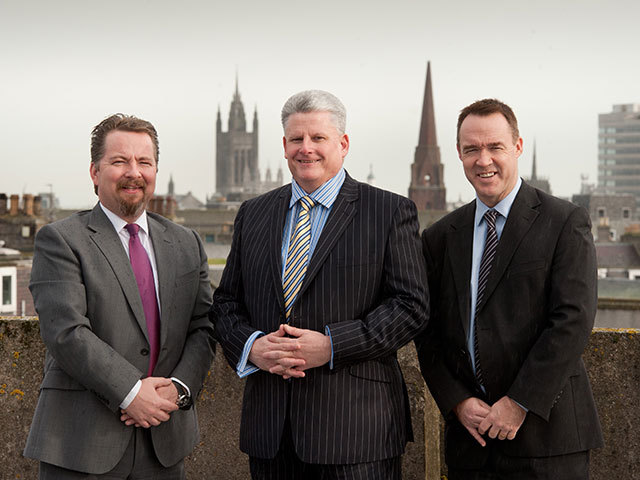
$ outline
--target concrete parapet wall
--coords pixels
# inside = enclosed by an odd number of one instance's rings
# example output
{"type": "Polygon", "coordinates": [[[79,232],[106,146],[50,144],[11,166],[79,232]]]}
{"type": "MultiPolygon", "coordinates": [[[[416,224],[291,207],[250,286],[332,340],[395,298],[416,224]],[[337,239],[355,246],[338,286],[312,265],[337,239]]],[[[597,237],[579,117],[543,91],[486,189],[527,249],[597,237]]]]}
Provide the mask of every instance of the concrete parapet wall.
{"type": "MultiPolygon", "coordinates": [[[[633,330],[596,329],[584,355],[592,382],[605,436],[606,447],[592,453],[592,480],[616,478],[632,479],[640,477],[640,332],[633,330]]],[[[2,433],[0,444],[0,479],[37,479],[37,462],[22,457],[22,452],[37,399],[42,373],[44,347],[40,339],[37,317],[0,317],[0,426],[2,433]]],[[[194,480],[237,480],[249,478],[247,457],[238,450],[238,435],[243,387],[244,383],[227,364],[219,350],[198,402],[201,436],[201,442],[186,462],[188,478],[194,480]]],[[[398,352],[410,396],[415,442],[409,445],[403,460],[405,480],[438,480],[442,471],[440,448],[441,417],[421,378],[414,350],[412,344],[398,352]]]]}

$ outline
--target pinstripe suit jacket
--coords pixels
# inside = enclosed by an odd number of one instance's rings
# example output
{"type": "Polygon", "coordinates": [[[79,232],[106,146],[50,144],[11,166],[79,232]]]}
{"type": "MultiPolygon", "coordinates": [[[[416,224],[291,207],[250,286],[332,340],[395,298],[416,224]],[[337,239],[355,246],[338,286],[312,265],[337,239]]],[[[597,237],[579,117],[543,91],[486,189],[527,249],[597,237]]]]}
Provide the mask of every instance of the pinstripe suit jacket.
{"type": "MultiPolygon", "coordinates": [[[[412,439],[407,392],[395,353],[426,326],[428,303],[425,269],[421,258],[415,205],[408,199],[355,181],[347,175],[314,252],[290,319],[293,326],[324,332],[325,324],[330,326],[333,344],[334,369],[327,365],[306,371],[306,378],[288,380],[261,370],[249,376],[245,386],[240,435],[240,450],[259,458],[272,458],[277,454],[286,414],[290,419],[296,453],[304,462],[331,464],[368,462],[400,455],[407,441],[412,439]]],[[[242,204],[237,216],[232,247],[211,312],[217,337],[231,366],[235,369],[247,339],[256,330],[272,333],[285,320],[281,272],[281,248],[284,224],[292,187],[288,185],[242,204]]]]}

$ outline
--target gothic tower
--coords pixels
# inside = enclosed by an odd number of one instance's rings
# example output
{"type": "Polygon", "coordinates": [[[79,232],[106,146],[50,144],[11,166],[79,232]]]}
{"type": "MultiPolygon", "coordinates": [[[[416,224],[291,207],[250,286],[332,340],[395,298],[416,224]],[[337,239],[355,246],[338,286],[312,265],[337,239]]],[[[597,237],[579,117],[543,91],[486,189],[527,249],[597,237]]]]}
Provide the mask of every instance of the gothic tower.
{"type": "Polygon", "coordinates": [[[258,130],[257,107],[254,111],[253,126],[253,131],[248,133],[244,107],[238,90],[238,79],[236,74],[235,92],[231,103],[228,124],[228,131],[223,133],[220,108],[218,108],[216,124],[216,191],[227,198],[230,194],[243,192],[260,183],[260,176],[258,166],[258,130]]]}
{"type": "Polygon", "coordinates": [[[428,210],[446,210],[446,190],[444,185],[443,168],[440,158],[440,151],[437,144],[431,79],[430,62],[428,62],[419,139],[414,156],[414,162],[411,166],[411,183],[409,189],[409,198],[414,201],[419,211],[428,210]]]}

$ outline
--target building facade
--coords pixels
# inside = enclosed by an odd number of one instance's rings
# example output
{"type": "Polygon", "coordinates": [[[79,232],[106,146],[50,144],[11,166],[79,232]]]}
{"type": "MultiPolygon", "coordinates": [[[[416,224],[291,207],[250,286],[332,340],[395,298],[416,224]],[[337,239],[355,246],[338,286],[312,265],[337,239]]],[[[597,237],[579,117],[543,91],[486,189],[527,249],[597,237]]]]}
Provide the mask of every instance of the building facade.
{"type": "Polygon", "coordinates": [[[621,104],[613,106],[612,112],[599,115],[599,132],[598,175],[597,190],[602,193],[613,194],[627,193],[635,196],[636,202],[640,204],[640,104],[621,104]]]}

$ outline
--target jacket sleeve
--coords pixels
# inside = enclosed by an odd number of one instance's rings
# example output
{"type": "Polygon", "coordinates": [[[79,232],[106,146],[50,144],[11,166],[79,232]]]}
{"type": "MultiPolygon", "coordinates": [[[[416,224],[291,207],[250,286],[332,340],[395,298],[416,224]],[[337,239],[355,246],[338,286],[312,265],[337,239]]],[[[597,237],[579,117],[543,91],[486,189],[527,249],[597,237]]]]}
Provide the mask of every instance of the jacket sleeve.
{"type": "Polygon", "coordinates": [[[551,261],[550,286],[548,294],[548,316],[541,332],[529,352],[507,394],[511,398],[541,417],[548,420],[554,401],[561,391],[567,379],[577,368],[593,327],[597,305],[597,266],[595,248],[591,232],[591,225],[587,212],[582,208],[575,208],[568,217],[559,235],[551,261]]]}
{"type": "Polygon", "coordinates": [[[221,345],[229,365],[235,370],[243,352],[246,342],[256,330],[250,324],[249,314],[245,306],[242,272],[242,237],[243,221],[245,213],[245,203],[239,210],[234,223],[234,232],[231,249],[227,260],[219,286],[215,291],[209,316],[214,325],[215,333],[215,338],[221,345]]]}
{"type": "Polygon", "coordinates": [[[365,361],[384,357],[394,353],[424,329],[427,323],[429,304],[425,267],[420,252],[418,231],[419,227],[415,205],[407,199],[402,199],[393,212],[384,252],[379,303],[362,318],[328,324],[333,346],[333,365],[335,369],[346,364],[365,361]]]}
{"type": "Polygon", "coordinates": [[[192,232],[199,257],[200,265],[198,276],[198,290],[191,314],[184,345],[181,356],[171,375],[186,383],[191,391],[192,397],[196,398],[201,389],[212,362],[215,349],[213,341],[213,329],[208,314],[211,304],[212,291],[208,273],[208,260],[198,233],[192,232]]]}

